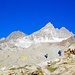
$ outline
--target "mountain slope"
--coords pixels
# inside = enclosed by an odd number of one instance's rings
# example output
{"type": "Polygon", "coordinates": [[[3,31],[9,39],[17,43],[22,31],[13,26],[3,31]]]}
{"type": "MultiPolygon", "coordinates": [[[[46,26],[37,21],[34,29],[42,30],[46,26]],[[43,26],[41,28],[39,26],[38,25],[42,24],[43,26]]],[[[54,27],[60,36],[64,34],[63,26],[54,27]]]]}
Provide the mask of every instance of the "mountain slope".
{"type": "MultiPolygon", "coordinates": [[[[63,28],[59,29],[55,28],[54,27],[51,23],[48,23],[47,25],[38,31],[28,36],[26,36],[23,32],[17,31],[13,32],[6,38],[1,41],[0,42],[0,62],[1,66],[0,67],[7,66],[15,65],[16,64],[20,65],[25,64],[29,64],[33,65],[39,63],[43,61],[45,61],[45,57],[44,56],[47,52],[49,56],[49,59],[52,59],[58,57],[58,51],[61,50],[62,50],[63,53],[64,49],[65,49],[74,42],[75,42],[75,38],[74,34],[68,31],[67,29],[63,28]],[[25,56],[26,56],[26,59],[24,60],[21,59],[25,56]]],[[[61,56],[64,57],[64,55],[61,56]]]]}

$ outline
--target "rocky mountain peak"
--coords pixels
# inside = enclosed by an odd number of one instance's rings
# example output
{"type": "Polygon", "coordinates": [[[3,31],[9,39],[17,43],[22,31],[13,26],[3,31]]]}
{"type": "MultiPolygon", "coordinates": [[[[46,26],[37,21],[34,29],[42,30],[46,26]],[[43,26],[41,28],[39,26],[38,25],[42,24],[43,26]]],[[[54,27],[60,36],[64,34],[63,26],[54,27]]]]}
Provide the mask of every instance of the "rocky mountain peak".
{"type": "Polygon", "coordinates": [[[25,37],[26,36],[23,32],[19,31],[15,31],[11,33],[6,39],[7,40],[15,39],[25,37]]]}
{"type": "Polygon", "coordinates": [[[69,30],[68,30],[64,27],[63,27],[59,29],[61,30],[59,31],[70,32],[69,30]]]}
{"type": "Polygon", "coordinates": [[[61,34],[66,34],[64,35],[68,37],[69,36],[73,36],[74,34],[64,27],[63,27],[59,30],[61,34]]]}
{"type": "Polygon", "coordinates": [[[50,23],[52,22],[48,22],[43,28],[44,29],[53,29],[54,28],[53,24],[50,23]]]}
{"type": "Polygon", "coordinates": [[[60,38],[65,39],[63,38],[68,38],[74,35],[73,33],[68,30],[64,27],[63,27],[59,29],[54,27],[53,24],[52,25],[49,21],[45,26],[36,32],[31,35],[34,36],[41,38],[42,37],[46,37],[51,40],[51,39],[56,38],[60,38]]]}

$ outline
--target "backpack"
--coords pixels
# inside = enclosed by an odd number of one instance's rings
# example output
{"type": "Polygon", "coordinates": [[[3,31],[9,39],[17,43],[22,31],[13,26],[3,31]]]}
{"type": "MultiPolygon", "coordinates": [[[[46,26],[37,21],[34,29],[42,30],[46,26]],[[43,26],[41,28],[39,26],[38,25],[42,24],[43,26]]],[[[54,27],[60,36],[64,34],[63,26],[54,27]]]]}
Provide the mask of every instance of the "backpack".
{"type": "Polygon", "coordinates": [[[48,58],[48,54],[44,55],[46,57],[44,58],[48,58]]]}
{"type": "Polygon", "coordinates": [[[61,56],[61,51],[59,49],[59,53],[58,51],[59,56],[61,56]]]}

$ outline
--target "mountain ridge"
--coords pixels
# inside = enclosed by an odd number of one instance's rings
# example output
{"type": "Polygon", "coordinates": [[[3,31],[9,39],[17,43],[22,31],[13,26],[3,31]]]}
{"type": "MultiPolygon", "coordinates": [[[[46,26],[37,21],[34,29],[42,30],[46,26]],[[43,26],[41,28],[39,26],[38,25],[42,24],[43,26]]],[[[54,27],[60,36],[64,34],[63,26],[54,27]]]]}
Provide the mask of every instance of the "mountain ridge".
{"type": "MultiPolygon", "coordinates": [[[[8,35],[9,36],[5,38],[13,37],[14,38],[12,35],[16,36],[14,35],[18,34],[17,35],[25,36],[29,36],[35,34],[33,33],[38,33],[39,31],[43,32],[47,32],[45,33],[48,34],[48,32],[52,30],[56,32],[57,30],[57,32],[60,31],[65,31],[70,32],[71,35],[75,35],[73,33],[68,30],[64,27],[62,27],[59,29],[60,28],[55,28],[51,22],[48,22],[46,25],[37,31],[36,31],[29,35],[27,35],[23,32],[18,30],[19,31],[14,31],[8,35]]],[[[39,34],[40,34],[40,33],[39,32],[39,34]]]]}
{"type": "Polygon", "coordinates": [[[52,43],[59,42],[63,42],[61,41],[66,40],[72,36],[73,36],[75,35],[64,27],[60,28],[61,29],[55,28],[54,29],[53,23],[52,25],[49,21],[49,23],[47,23],[44,27],[39,30],[35,32],[30,35],[26,35],[26,34],[20,31],[15,31],[11,33],[8,37],[0,41],[0,43],[8,42],[9,45],[9,43],[14,45],[18,47],[28,48],[29,47],[34,43],[34,44],[46,42],[52,43]]]}

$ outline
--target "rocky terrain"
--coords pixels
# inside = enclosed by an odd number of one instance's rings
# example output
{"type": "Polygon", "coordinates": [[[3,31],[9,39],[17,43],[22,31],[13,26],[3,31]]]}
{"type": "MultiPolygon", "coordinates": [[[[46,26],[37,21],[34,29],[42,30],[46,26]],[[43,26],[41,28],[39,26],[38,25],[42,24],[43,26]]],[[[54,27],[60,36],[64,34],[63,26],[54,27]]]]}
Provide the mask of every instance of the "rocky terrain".
{"type": "Polygon", "coordinates": [[[58,58],[47,61],[45,61],[35,65],[35,66],[30,65],[16,66],[17,65],[10,67],[4,67],[0,69],[0,75],[75,75],[75,52],[74,54],[75,50],[75,44],[71,45],[71,46],[67,48],[68,49],[64,51],[65,57],[63,59],[61,56],[58,58]],[[69,56],[65,56],[67,55],[69,54],[69,56]],[[71,52],[72,51],[74,52],[71,52]]]}
{"type": "Polygon", "coordinates": [[[74,72],[70,73],[72,71],[69,69],[72,69],[73,72],[74,67],[74,57],[73,57],[74,56],[73,51],[71,51],[70,50],[70,48],[74,48],[75,48],[75,47],[73,47],[75,42],[75,37],[73,33],[69,31],[65,28],[63,27],[59,29],[58,28],[54,28],[54,26],[49,22],[47,25],[38,31],[35,32],[30,35],[27,35],[20,31],[16,31],[11,33],[7,38],[1,38],[0,41],[0,74],[3,75],[65,75],[69,74],[70,75],[75,75],[72,73],[74,72]],[[62,55],[61,57],[58,55],[58,51],[60,50],[62,51],[62,55]],[[47,59],[43,56],[46,54],[48,54],[48,58],[47,59]],[[68,71],[66,68],[63,67],[68,67],[68,71]],[[69,63],[70,65],[72,67],[69,67],[69,63]],[[71,57],[70,55],[70,51],[71,52],[71,53],[71,57]],[[72,55],[73,53],[73,55],[72,57],[72,55]]]}

